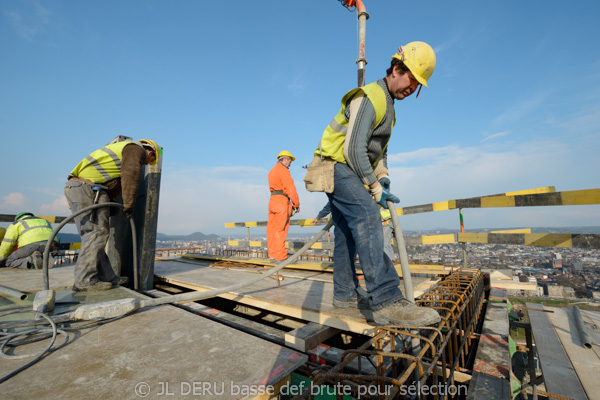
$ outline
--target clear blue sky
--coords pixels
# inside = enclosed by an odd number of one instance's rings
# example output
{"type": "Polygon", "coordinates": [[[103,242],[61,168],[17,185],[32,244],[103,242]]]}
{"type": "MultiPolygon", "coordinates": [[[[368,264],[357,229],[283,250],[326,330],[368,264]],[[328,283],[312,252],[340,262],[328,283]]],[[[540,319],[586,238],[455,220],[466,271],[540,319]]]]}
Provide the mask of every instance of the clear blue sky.
{"type": "MultiPolygon", "coordinates": [[[[239,234],[245,230],[224,228],[225,222],[267,220],[267,174],[280,150],[288,149],[297,159],[290,169],[302,200],[299,218],[313,218],[327,200],[324,194],[305,192],[301,165],[308,163],[324,129],[339,108],[341,96],[356,85],[356,13],[347,12],[336,0],[307,2],[279,1],[246,2],[234,1],[0,0],[0,102],[1,162],[0,213],[31,211],[40,215],[70,215],[62,192],[68,172],[85,156],[118,135],[154,139],[164,150],[158,232],[170,234],[206,233],[239,234]]],[[[480,1],[411,3],[399,1],[365,0],[368,14],[366,41],[366,83],[382,78],[398,46],[417,39],[430,43],[437,53],[437,66],[427,89],[396,104],[397,124],[388,150],[393,191],[406,206],[554,185],[558,191],[599,188],[600,110],[600,6],[595,1],[480,1]]],[[[465,228],[600,225],[600,206],[465,210],[465,228]]],[[[457,210],[401,217],[404,229],[458,228],[457,210]]]]}

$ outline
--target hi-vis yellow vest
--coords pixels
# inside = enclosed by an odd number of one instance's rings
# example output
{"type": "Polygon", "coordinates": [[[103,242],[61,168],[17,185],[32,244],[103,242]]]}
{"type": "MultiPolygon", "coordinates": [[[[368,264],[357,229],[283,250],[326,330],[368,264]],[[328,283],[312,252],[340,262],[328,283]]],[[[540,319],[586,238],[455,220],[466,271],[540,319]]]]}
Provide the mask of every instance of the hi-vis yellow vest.
{"type": "MultiPolygon", "coordinates": [[[[53,230],[50,224],[47,220],[38,217],[28,216],[20,219],[16,222],[10,225],[7,230],[0,246],[0,258],[6,258],[17,243],[20,248],[30,244],[45,241],[52,235],[53,230]]],[[[54,240],[56,243],[56,238],[54,240]]]]}
{"type": "Polygon", "coordinates": [[[106,146],[93,152],[85,158],[71,171],[70,176],[73,176],[89,180],[95,183],[104,183],[121,176],[121,165],[123,148],[127,145],[132,143],[141,146],[139,143],[131,141],[124,141],[111,144],[106,146]]]}
{"type": "MultiPolygon", "coordinates": [[[[375,127],[379,126],[385,116],[387,109],[387,99],[384,91],[376,81],[365,86],[351,90],[342,98],[340,110],[324,131],[319,147],[315,151],[314,155],[321,155],[324,157],[329,157],[338,162],[347,163],[343,153],[344,144],[348,127],[348,121],[344,115],[347,103],[353,96],[362,91],[372,103],[374,107],[376,115],[376,120],[375,127]]],[[[381,156],[381,154],[373,164],[374,166],[381,156]]]]}

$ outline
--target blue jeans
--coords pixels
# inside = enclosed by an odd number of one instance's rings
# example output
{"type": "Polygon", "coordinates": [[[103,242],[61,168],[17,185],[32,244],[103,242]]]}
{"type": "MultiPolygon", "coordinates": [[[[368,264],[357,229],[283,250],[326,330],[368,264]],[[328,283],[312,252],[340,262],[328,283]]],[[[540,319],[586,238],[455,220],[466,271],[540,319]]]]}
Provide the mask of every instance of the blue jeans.
{"type": "MultiPolygon", "coordinates": [[[[88,286],[100,281],[111,281],[117,277],[113,270],[108,257],[104,250],[109,238],[109,225],[110,207],[102,207],[79,215],[74,219],[81,237],[81,246],[74,273],[74,285],[79,287],[88,286]]],[[[74,213],[94,203],[95,193],[89,184],[69,179],[65,186],[64,192],[70,209],[74,213]]],[[[108,194],[103,189],[100,193],[98,203],[105,203],[110,201],[108,194]]]]}
{"type": "Polygon", "coordinates": [[[360,179],[346,164],[336,163],[334,177],[334,192],[328,194],[335,228],[334,267],[333,277],[334,283],[334,298],[341,300],[348,300],[356,297],[356,289],[358,285],[354,261],[356,254],[358,254],[372,309],[376,311],[392,303],[402,299],[403,295],[399,288],[400,279],[389,257],[384,256],[382,223],[379,208],[360,179]]]}

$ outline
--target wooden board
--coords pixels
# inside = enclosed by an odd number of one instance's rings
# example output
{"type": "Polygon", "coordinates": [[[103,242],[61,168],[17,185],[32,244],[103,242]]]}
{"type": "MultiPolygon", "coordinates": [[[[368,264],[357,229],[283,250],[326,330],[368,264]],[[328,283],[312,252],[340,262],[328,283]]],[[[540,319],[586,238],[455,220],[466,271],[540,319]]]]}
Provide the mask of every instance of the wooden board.
{"type": "MultiPolygon", "coordinates": [[[[554,394],[564,396],[575,400],[584,399],[588,399],[584,389],[559,338],[549,317],[550,313],[538,312],[529,310],[528,313],[532,328],[533,335],[537,350],[546,387],[548,392],[554,394]]],[[[540,309],[544,309],[544,306],[536,303],[526,303],[527,308],[540,309]]]]}
{"type": "MultiPolygon", "coordinates": [[[[257,265],[261,265],[273,267],[279,263],[264,258],[236,257],[232,256],[230,257],[201,254],[183,254],[181,258],[190,259],[216,261],[231,261],[241,263],[257,265]]],[[[409,264],[410,269],[412,274],[447,275],[451,273],[455,266],[420,264],[409,264]]],[[[317,262],[300,260],[292,264],[287,265],[284,269],[290,269],[316,271],[324,271],[333,272],[333,262],[317,262]]],[[[395,263],[394,265],[400,277],[402,276],[401,264],[395,263]]],[[[362,271],[357,263],[357,274],[362,276],[362,271]]]]}
{"type": "MultiPolygon", "coordinates": [[[[374,324],[368,322],[366,317],[370,317],[370,310],[342,309],[333,307],[333,287],[332,283],[319,280],[313,280],[286,278],[281,282],[280,286],[272,279],[267,278],[252,285],[241,289],[235,293],[226,293],[219,296],[238,302],[311,322],[357,333],[369,335],[373,334],[374,324]]],[[[210,290],[226,287],[246,280],[256,275],[250,272],[208,268],[207,264],[199,263],[195,265],[173,261],[157,261],[155,265],[155,274],[157,279],[195,290],[210,290]]],[[[427,279],[423,278],[413,278],[413,285],[416,286],[427,279]]],[[[298,274],[304,271],[295,271],[294,275],[298,274]]]]}
{"type": "Polygon", "coordinates": [[[303,352],[306,352],[339,332],[339,330],[334,328],[312,323],[310,323],[305,326],[286,333],[285,336],[285,342],[287,346],[303,352]]]}

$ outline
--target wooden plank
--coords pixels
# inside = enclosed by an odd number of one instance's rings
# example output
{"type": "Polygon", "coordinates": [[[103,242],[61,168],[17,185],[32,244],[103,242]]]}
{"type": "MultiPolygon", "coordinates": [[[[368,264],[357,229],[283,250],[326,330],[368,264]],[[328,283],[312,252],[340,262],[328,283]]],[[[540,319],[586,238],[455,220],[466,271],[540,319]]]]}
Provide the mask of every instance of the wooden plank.
{"type": "Polygon", "coordinates": [[[413,292],[415,299],[418,299],[426,293],[433,287],[438,284],[441,280],[441,278],[434,278],[428,279],[428,280],[418,284],[419,285],[414,286],[413,292]]]}
{"type": "MultiPolygon", "coordinates": [[[[203,254],[197,254],[183,254],[180,256],[184,259],[227,261],[237,262],[245,264],[259,265],[273,267],[279,263],[264,258],[236,257],[218,256],[203,254]]],[[[408,264],[412,274],[449,275],[452,269],[458,267],[453,265],[408,264]]],[[[297,261],[296,263],[288,265],[283,269],[333,272],[333,262],[321,262],[297,261]]],[[[393,263],[400,277],[402,277],[402,271],[399,263],[393,263]]],[[[362,271],[357,263],[357,275],[362,275],[362,271]]]]}
{"type": "MultiPolygon", "coordinates": [[[[285,345],[285,331],[275,328],[241,317],[231,314],[200,304],[192,302],[185,304],[177,304],[176,306],[201,316],[223,324],[238,330],[261,338],[280,345],[285,345]]],[[[171,295],[167,293],[159,290],[151,290],[144,293],[152,297],[165,297],[171,295]]]]}
{"type": "Polygon", "coordinates": [[[576,326],[572,309],[564,308],[544,307],[549,311],[554,312],[548,317],[555,327],[559,338],[589,398],[593,398],[596,394],[600,393],[600,360],[597,354],[593,351],[584,347],[581,341],[581,337],[576,326]]]}
{"type": "Polygon", "coordinates": [[[341,330],[334,328],[314,323],[310,323],[305,326],[286,333],[285,336],[285,344],[290,347],[300,351],[305,352],[338,333],[341,330]]]}
{"type": "MultiPolygon", "coordinates": [[[[222,293],[219,297],[300,319],[366,335],[373,335],[374,325],[369,324],[366,319],[366,311],[354,309],[335,309],[332,304],[333,298],[332,285],[325,282],[299,280],[288,278],[279,287],[272,279],[265,279],[234,293],[222,293]]],[[[155,263],[155,277],[160,280],[193,290],[206,291],[228,286],[233,282],[239,282],[248,279],[247,274],[241,271],[219,270],[198,266],[183,274],[170,274],[168,265],[176,262],[170,261],[160,261],[155,263]]]]}
{"type": "MultiPolygon", "coordinates": [[[[374,325],[365,319],[370,316],[370,311],[350,308],[346,309],[333,308],[333,285],[328,282],[300,279],[286,278],[279,286],[273,279],[264,279],[235,293],[225,293],[219,296],[241,303],[311,322],[329,326],[339,329],[367,335],[373,335],[374,325]]],[[[248,279],[249,272],[225,270],[216,270],[200,263],[196,264],[182,263],[175,261],[157,261],[155,265],[155,273],[156,279],[194,290],[206,291],[230,286],[232,282],[241,282],[248,279]]],[[[417,286],[427,278],[413,277],[413,285],[417,286]]]]}
{"type": "MultiPolygon", "coordinates": [[[[529,310],[528,313],[545,383],[548,392],[577,400],[582,399],[588,399],[584,389],[561,343],[549,318],[550,313],[538,312],[529,310]]],[[[527,308],[540,309],[544,309],[544,306],[536,303],[526,303],[527,308]]]]}

